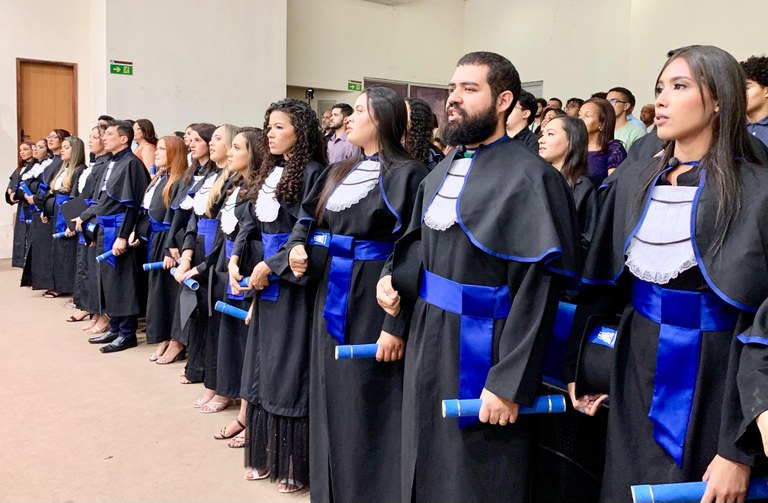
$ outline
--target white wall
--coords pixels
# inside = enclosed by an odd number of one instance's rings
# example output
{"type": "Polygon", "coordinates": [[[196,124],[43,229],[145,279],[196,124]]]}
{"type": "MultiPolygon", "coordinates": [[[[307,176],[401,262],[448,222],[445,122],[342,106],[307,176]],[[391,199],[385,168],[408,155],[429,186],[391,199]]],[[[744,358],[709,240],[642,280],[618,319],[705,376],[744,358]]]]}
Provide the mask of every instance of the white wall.
{"type": "MultiPolygon", "coordinates": [[[[4,0],[2,4],[3,27],[0,31],[0,78],[0,162],[2,166],[2,190],[6,187],[5,176],[9,176],[17,161],[17,136],[16,58],[35,59],[77,63],[78,81],[78,135],[83,136],[89,131],[89,120],[95,113],[92,97],[94,82],[91,78],[93,64],[91,57],[91,2],[96,0],[72,0],[65,2],[54,2],[43,0],[4,0]]],[[[2,202],[0,206],[0,258],[11,256],[13,213],[15,209],[2,202]]]]}
{"type": "Polygon", "coordinates": [[[502,53],[515,65],[523,81],[544,80],[543,93],[545,98],[556,96],[564,101],[571,97],[589,97],[592,93],[625,84],[630,64],[626,57],[629,51],[630,4],[628,0],[540,0],[533,2],[513,2],[506,0],[466,0],[465,5],[465,51],[487,50],[502,53]]]}
{"type": "Polygon", "coordinates": [[[359,0],[290,0],[288,7],[288,58],[287,77],[289,85],[343,91],[347,90],[347,80],[363,81],[364,76],[431,84],[444,84],[448,82],[456,61],[463,54],[464,0],[414,0],[410,3],[395,7],[359,0]]]}
{"type": "Polygon", "coordinates": [[[106,58],[134,62],[134,76],[107,75],[107,112],[115,117],[148,118],[153,121],[158,134],[170,134],[192,122],[231,123],[238,125],[260,125],[263,121],[263,112],[270,103],[285,96],[286,84],[286,0],[229,0],[219,3],[202,0],[133,0],[129,2],[108,2],[106,58]]]}

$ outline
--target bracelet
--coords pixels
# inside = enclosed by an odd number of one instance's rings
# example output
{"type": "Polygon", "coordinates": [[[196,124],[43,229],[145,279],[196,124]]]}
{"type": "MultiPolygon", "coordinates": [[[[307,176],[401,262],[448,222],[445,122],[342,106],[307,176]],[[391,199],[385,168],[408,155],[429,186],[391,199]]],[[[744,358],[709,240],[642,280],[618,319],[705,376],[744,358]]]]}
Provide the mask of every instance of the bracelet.
{"type": "Polygon", "coordinates": [[[192,259],[190,257],[182,256],[179,259],[179,261],[184,260],[188,260],[191,264],[192,259]]]}

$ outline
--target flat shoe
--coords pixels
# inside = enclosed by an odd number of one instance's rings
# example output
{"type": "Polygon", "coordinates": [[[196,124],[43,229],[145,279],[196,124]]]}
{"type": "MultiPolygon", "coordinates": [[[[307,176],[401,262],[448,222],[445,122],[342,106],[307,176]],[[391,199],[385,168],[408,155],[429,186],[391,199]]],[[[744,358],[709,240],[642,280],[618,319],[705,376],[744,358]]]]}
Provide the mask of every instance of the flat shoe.
{"type": "Polygon", "coordinates": [[[226,435],[226,431],[229,426],[228,425],[221,429],[222,430],[214,435],[214,439],[221,440],[226,439],[230,439],[234,437],[240,433],[245,429],[245,425],[237,418],[233,421],[238,425],[239,429],[230,435],[226,435]]]}

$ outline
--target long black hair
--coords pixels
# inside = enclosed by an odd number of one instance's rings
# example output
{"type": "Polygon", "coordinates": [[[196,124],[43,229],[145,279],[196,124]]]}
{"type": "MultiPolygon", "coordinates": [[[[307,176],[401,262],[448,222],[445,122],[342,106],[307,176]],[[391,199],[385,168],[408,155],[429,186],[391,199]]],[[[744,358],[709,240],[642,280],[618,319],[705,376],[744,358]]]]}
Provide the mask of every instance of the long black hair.
{"type": "Polygon", "coordinates": [[[427,102],[419,98],[410,97],[405,99],[410,108],[409,123],[405,141],[405,147],[412,157],[426,165],[428,163],[430,151],[433,126],[434,114],[427,102]]]}
{"type": "MultiPolygon", "coordinates": [[[[758,162],[750,143],[746,126],[746,86],[744,72],[736,59],[729,53],[715,46],[693,45],[674,50],[660,72],[656,82],[672,61],[681,58],[686,61],[702,96],[702,108],[707,106],[705,94],[709,95],[713,108],[712,129],[712,140],[707,151],[700,161],[702,167],[706,169],[707,180],[715,184],[718,203],[715,227],[715,237],[708,251],[714,253],[721,249],[726,233],[741,209],[741,182],[736,160],[740,158],[750,162],[758,162]]],[[[656,176],[667,167],[674,154],[675,138],[668,138],[669,142],[658,166],[648,179],[642,193],[647,194],[656,176]]]]}
{"type": "Polygon", "coordinates": [[[564,115],[552,119],[549,124],[551,124],[556,121],[561,121],[565,132],[568,143],[563,165],[560,171],[563,176],[571,187],[575,185],[578,178],[587,174],[588,168],[588,135],[586,126],[582,120],[575,117],[564,115]]]}
{"type": "Polygon", "coordinates": [[[314,160],[324,166],[327,164],[327,142],[323,141],[322,130],[319,119],[313,110],[304,101],[293,99],[284,99],[270,105],[265,113],[264,128],[265,133],[262,138],[263,159],[258,170],[250,175],[248,197],[251,201],[256,202],[260,189],[274,167],[284,160],[284,156],[270,154],[268,147],[269,116],[274,112],[282,112],[289,117],[295,132],[296,140],[289,158],[285,160],[283,174],[275,189],[275,198],[290,204],[300,199],[302,194],[304,170],[308,163],[314,160]]]}
{"type": "MultiPolygon", "coordinates": [[[[383,170],[392,169],[397,164],[412,159],[410,155],[401,142],[406,129],[407,121],[407,111],[404,100],[394,90],[383,87],[371,87],[361,93],[367,97],[368,111],[376,128],[377,141],[379,146],[379,160],[383,170]]],[[[359,162],[358,158],[352,157],[333,166],[327,178],[315,209],[315,216],[318,223],[322,220],[326,204],[330,196],[337,187],[359,162]]]]}
{"type": "Polygon", "coordinates": [[[600,144],[599,152],[604,152],[607,150],[609,142],[614,139],[615,121],[615,111],[612,106],[607,100],[600,98],[591,98],[586,100],[582,106],[589,104],[594,104],[598,112],[598,121],[600,125],[600,132],[599,136],[600,144]]]}

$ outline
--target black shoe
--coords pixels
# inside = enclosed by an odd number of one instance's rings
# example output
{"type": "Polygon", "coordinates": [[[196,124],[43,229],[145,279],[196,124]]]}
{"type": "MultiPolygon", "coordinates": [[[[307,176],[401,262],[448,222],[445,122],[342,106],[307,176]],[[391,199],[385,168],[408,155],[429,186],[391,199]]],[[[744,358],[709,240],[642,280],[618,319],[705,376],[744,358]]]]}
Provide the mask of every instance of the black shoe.
{"type": "Polygon", "coordinates": [[[88,342],[92,344],[106,344],[110,343],[114,341],[119,337],[119,333],[108,332],[99,336],[93,337],[88,339],[88,342]]]}
{"type": "Polygon", "coordinates": [[[110,353],[122,351],[127,349],[132,348],[137,346],[137,341],[135,337],[130,339],[124,338],[126,337],[118,336],[114,341],[107,345],[100,348],[99,350],[103,353],[110,353]]]}

